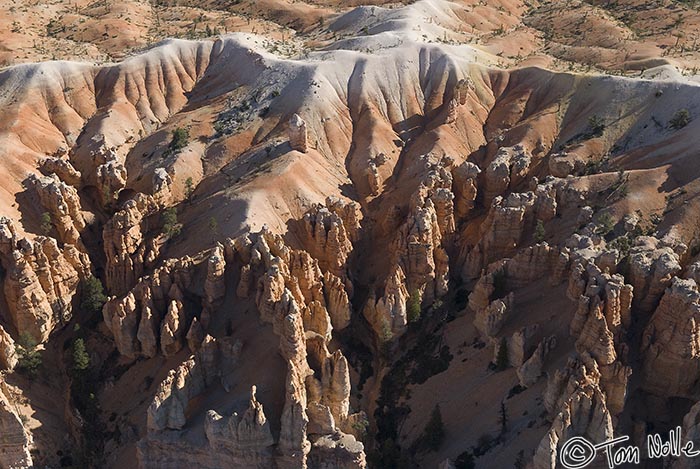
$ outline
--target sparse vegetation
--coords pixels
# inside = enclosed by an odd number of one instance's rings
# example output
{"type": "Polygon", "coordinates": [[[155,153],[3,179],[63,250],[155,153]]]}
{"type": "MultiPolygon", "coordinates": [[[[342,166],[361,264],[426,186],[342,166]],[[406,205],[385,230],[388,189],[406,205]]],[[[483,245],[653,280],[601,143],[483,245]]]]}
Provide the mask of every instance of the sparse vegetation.
{"type": "Polygon", "coordinates": [[[691,121],[691,117],[689,111],[686,109],[681,109],[675,113],[673,117],[669,120],[669,125],[672,129],[677,130],[681,129],[687,126],[691,121]]]}

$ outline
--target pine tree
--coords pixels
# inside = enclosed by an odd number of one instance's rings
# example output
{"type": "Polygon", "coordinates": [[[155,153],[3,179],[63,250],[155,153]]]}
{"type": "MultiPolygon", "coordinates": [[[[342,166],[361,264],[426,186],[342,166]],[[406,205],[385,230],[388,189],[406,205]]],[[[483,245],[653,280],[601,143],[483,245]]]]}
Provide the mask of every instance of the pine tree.
{"type": "Polygon", "coordinates": [[[73,370],[75,374],[79,374],[87,370],[90,364],[90,358],[85,346],[84,340],[81,338],[77,338],[73,344],[73,370]]]}
{"type": "Polygon", "coordinates": [[[177,211],[175,207],[172,207],[165,210],[162,215],[163,223],[163,232],[168,238],[172,238],[180,234],[181,230],[181,226],[178,222],[177,215],[177,211]]]}
{"type": "Polygon", "coordinates": [[[16,348],[16,352],[18,359],[18,370],[19,370],[25,373],[31,378],[36,377],[38,369],[42,363],[41,353],[37,349],[38,342],[30,334],[25,332],[21,335],[16,348]]]}
{"type": "Polygon", "coordinates": [[[431,414],[431,416],[425,428],[422,438],[423,447],[430,451],[437,451],[440,447],[445,437],[445,430],[440,409],[439,404],[436,404],[431,414]]]}
{"type": "Polygon", "coordinates": [[[185,195],[186,199],[190,200],[194,191],[194,185],[192,177],[188,177],[185,181],[185,195]]]}
{"type": "Polygon", "coordinates": [[[82,282],[81,309],[91,314],[99,313],[107,299],[106,295],[105,295],[103,286],[99,279],[91,275],[82,282]]]}

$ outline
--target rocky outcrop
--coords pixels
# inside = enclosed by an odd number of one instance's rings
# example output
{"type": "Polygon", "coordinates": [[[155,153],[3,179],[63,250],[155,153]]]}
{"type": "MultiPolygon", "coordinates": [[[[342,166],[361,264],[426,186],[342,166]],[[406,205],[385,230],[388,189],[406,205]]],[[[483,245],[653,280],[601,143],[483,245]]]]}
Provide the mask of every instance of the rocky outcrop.
{"type": "MultiPolygon", "coordinates": [[[[345,327],[349,321],[350,308],[347,293],[340,278],[329,271],[321,272],[320,264],[306,252],[287,248],[281,238],[264,229],[260,234],[245,236],[227,244],[227,258],[231,259],[234,252],[245,262],[250,262],[249,273],[264,269],[257,282],[256,302],[261,321],[271,324],[280,341],[280,354],[287,364],[284,405],[282,411],[275,461],[278,467],[303,467],[321,456],[314,454],[311,442],[327,436],[333,442],[339,434],[342,441],[350,441],[353,437],[343,434],[358,416],[349,414],[350,379],[348,362],[340,351],[330,354],[327,347],[336,325],[345,327]]],[[[364,464],[364,452],[359,442],[353,446],[354,450],[319,446],[319,454],[330,450],[329,457],[355,464],[364,464]]],[[[342,227],[347,222],[352,226],[352,213],[337,217],[342,227]]],[[[328,209],[327,213],[314,212],[317,216],[324,217],[337,215],[328,209]]]]}
{"type": "Polygon", "coordinates": [[[325,300],[333,329],[340,331],[349,325],[352,313],[352,310],[349,297],[341,279],[329,272],[325,272],[323,279],[323,288],[325,300]]]}
{"type": "Polygon", "coordinates": [[[175,430],[182,429],[187,422],[185,411],[190,400],[200,394],[220,377],[223,362],[229,364],[237,362],[240,351],[240,343],[230,347],[219,344],[216,340],[208,336],[204,341],[199,351],[175,369],[170,371],[165,379],[161,382],[154,398],[148,409],[147,424],[149,433],[158,432],[166,429],[175,430]]]}
{"type": "Polygon", "coordinates": [[[205,338],[205,333],[200,321],[195,317],[192,321],[186,336],[187,344],[191,352],[197,352],[205,338]]]}
{"type": "Polygon", "coordinates": [[[505,296],[508,291],[528,285],[535,281],[544,279],[550,284],[555,285],[561,283],[570,265],[570,255],[569,250],[552,247],[545,243],[535,245],[525,248],[512,258],[492,263],[478,280],[472,292],[469,296],[469,307],[476,312],[483,310],[492,302],[494,294],[505,296]]]}
{"type": "Polygon", "coordinates": [[[468,161],[466,161],[460,165],[453,168],[452,170],[454,198],[455,216],[460,219],[467,218],[475,205],[478,189],[478,177],[481,171],[477,165],[468,161]]]}
{"type": "Polygon", "coordinates": [[[306,391],[304,382],[308,372],[295,366],[290,360],[288,367],[286,383],[285,400],[281,420],[281,427],[278,445],[280,456],[277,464],[282,467],[305,467],[307,462],[307,456],[312,446],[307,438],[307,428],[309,421],[307,410],[306,391]]]}
{"type": "Polygon", "coordinates": [[[44,341],[56,327],[69,321],[71,317],[73,299],[79,292],[80,282],[90,274],[90,263],[86,254],[79,252],[74,245],[66,245],[61,249],[54,238],[37,237],[34,241],[18,237],[12,223],[3,217],[0,221],[0,261],[5,272],[3,288],[8,307],[9,318],[4,318],[12,323],[18,334],[28,333],[40,341],[44,341]]]}
{"type": "Polygon", "coordinates": [[[308,467],[343,469],[362,469],[367,467],[365,458],[364,447],[353,435],[338,432],[333,434],[323,435],[314,441],[308,463],[308,467]]]}
{"type": "Polygon", "coordinates": [[[137,304],[133,294],[129,293],[122,299],[118,300],[115,298],[108,301],[103,307],[103,317],[106,325],[112,333],[117,348],[122,355],[131,358],[135,358],[139,350],[139,347],[137,334],[142,320],[144,338],[149,343],[145,350],[150,351],[151,346],[151,342],[155,342],[155,338],[151,340],[146,339],[144,334],[146,329],[150,329],[152,318],[151,308],[148,312],[143,313],[140,321],[137,312],[137,304]]]}
{"type": "MultiPolygon", "coordinates": [[[[508,364],[517,368],[521,366],[526,361],[527,354],[531,353],[535,346],[533,341],[539,328],[538,324],[531,324],[515,331],[511,337],[507,338],[506,342],[508,353],[508,364]]],[[[496,363],[497,355],[495,352],[494,357],[494,361],[496,363]]]]}
{"type": "Polygon", "coordinates": [[[17,363],[17,357],[15,351],[15,344],[11,336],[10,336],[0,324],[0,369],[11,370],[14,368],[17,363]]]}
{"type": "Polygon", "coordinates": [[[22,421],[14,409],[7,396],[9,395],[8,389],[2,377],[0,377],[0,467],[12,469],[29,469],[34,467],[30,451],[33,444],[33,440],[31,435],[23,426],[22,421]]]}
{"type": "Polygon", "coordinates": [[[103,204],[108,204],[117,199],[121,190],[126,187],[127,179],[127,171],[124,165],[120,162],[116,160],[111,160],[97,167],[96,173],[97,179],[97,185],[101,195],[103,204]]]}
{"type": "Polygon", "coordinates": [[[497,299],[489,303],[487,307],[477,310],[475,316],[474,325],[481,334],[485,337],[494,337],[499,333],[501,328],[508,318],[509,312],[512,314],[512,310],[514,303],[514,298],[512,293],[501,299],[497,299]]]}
{"type": "Polygon", "coordinates": [[[289,121],[288,127],[290,147],[294,150],[302,153],[306,153],[308,146],[307,128],[306,123],[298,114],[294,114],[289,121]]]}
{"type": "Polygon", "coordinates": [[[580,259],[575,261],[571,271],[567,292],[568,297],[578,303],[577,311],[570,325],[570,332],[572,336],[577,337],[577,348],[579,352],[586,351],[595,357],[602,366],[612,363],[615,359],[615,343],[621,343],[623,334],[631,324],[631,307],[633,299],[633,287],[625,283],[625,279],[619,274],[612,275],[602,272],[596,263],[580,259]]]}
{"type": "MultiPolygon", "coordinates": [[[[696,402],[691,408],[688,413],[684,416],[682,424],[682,433],[683,445],[687,442],[693,442],[693,449],[700,447],[700,402],[696,402]]],[[[693,469],[696,465],[694,459],[687,457],[680,457],[673,462],[672,469],[693,469]]]]}
{"type": "Polygon", "coordinates": [[[552,425],[549,431],[541,441],[534,456],[533,467],[537,469],[553,469],[558,466],[557,455],[562,443],[574,436],[583,436],[592,441],[604,441],[613,437],[613,429],[612,418],[606,404],[606,398],[599,385],[600,373],[595,362],[588,357],[581,360],[570,360],[565,370],[559,370],[550,378],[544,397],[544,404],[552,419],[552,425]]]}
{"type": "Polygon", "coordinates": [[[39,177],[33,174],[27,179],[27,186],[32,192],[50,218],[52,224],[56,230],[58,240],[67,244],[71,244],[83,249],[80,233],[86,228],[86,222],[82,213],[80,199],[76,188],[62,181],[55,175],[48,177],[39,177]]]}
{"type": "Polygon", "coordinates": [[[167,207],[173,199],[172,188],[173,182],[171,177],[165,168],[155,168],[152,178],[152,198],[158,205],[161,208],[167,207]]]}
{"type": "Polygon", "coordinates": [[[531,161],[531,157],[525,150],[522,145],[517,145],[513,147],[506,147],[500,148],[494,159],[488,166],[484,172],[484,196],[486,201],[492,201],[495,197],[506,193],[509,188],[524,180],[527,175],[531,161]]]}
{"type": "Polygon", "coordinates": [[[401,335],[405,330],[408,322],[407,317],[406,305],[409,295],[408,291],[405,286],[406,278],[400,266],[395,266],[392,272],[387,279],[383,295],[378,299],[371,293],[363,310],[363,314],[381,340],[385,341],[390,340],[395,336],[401,335]]]}
{"type": "Polygon", "coordinates": [[[213,450],[218,453],[222,453],[231,458],[229,463],[239,466],[251,466],[260,467],[264,465],[272,465],[272,446],[274,442],[269,423],[266,417],[262,405],[256,400],[256,387],[252,386],[251,395],[248,407],[241,416],[234,412],[231,416],[225,418],[212,410],[208,411],[205,424],[206,437],[213,450]]]}
{"type": "Polygon", "coordinates": [[[176,354],[183,348],[184,344],[183,340],[185,332],[184,324],[185,320],[183,308],[183,304],[178,300],[172,300],[170,304],[166,315],[161,326],[160,337],[161,350],[164,356],[168,357],[176,354]]]}
{"type": "Polygon", "coordinates": [[[641,311],[648,313],[654,310],[665,290],[670,285],[672,277],[680,273],[681,267],[678,254],[670,246],[666,246],[660,241],[653,237],[640,237],[630,251],[629,258],[629,278],[635,292],[633,305],[641,311]]]}
{"type": "Polygon", "coordinates": [[[212,252],[207,263],[207,276],[204,285],[204,297],[203,299],[204,307],[210,309],[220,304],[224,297],[226,292],[225,278],[224,277],[226,264],[224,254],[223,246],[219,244],[212,252]]]}
{"type": "Polygon", "coordinates": [[[542,340],[537,347],[535,351],[516,371],[519,380],[519,384],[523,387],[529,387],[535,384],[542,374],[545,360],[551,351],[555,348],[557,343],[556,336],[551,336],[542,340]]]}
{"type": "Polygon", "coordinates": [[[463,275],[469,279],[477,278],[485,266],[498,259],[513,255],[526,229],[534,224],[534,207],[536,199],[532,192],[525,193],[512,193],[506,199],[498,195],[494,198],[487,217],[480,227],[480,241],[469,253],[464,266],[463,275]]]}
{"type": "Polygon", "coordinates": [[[696,384],[700,376],[700,305],[700,294],[694,280],[690,279],[685,280],[674,277],[665,292],[644,333],[642,341],[643,367],[643,388],[653,394],[660,396],[693,398],[696,394],[696,384]]]}
{"type": "Polygon", "coordinates": [[[385,341],[403,333],[407,324],[406,313],[406,302],[411,294],[418,296],[423,304],[430,304],[434,299],[446,295],[449,275],[449,258],[442,241],[451,238],[455,231],[454,208],[452,188],[452,175],[446,166],[451,164],[450,159],[444,159],[440,164],[429,165],[430,170],[425,176],[409,201],[408,215],[405,221],[399,228],[390,247],[391,268],[383,286],[383,290],[375,286],[371,292],[363,309],[363,313],[380,339],[385,341]]]}
{"type": "Polygon", "coordinates": [[[115,295],[123,295],[133,287],[138,279],[143,275],[145,267],[157,257],[157,250],[154,245],[148,245],[145,241],[145,234],[149,229],[146,217],[156,212],[159,207],[153,197],[138,193],[134,198],[126,202],[122,207],[105,225],[103,232],[103,243],[106,259],[105,273],[107,286],[110,292],[115,295]]]}
{"type": "MultiPolygon", "coordinates": [[[[196,264],[192,258],[186,257],[182,259],[170,259],[148,276],[141,278],[136,286],[123,297],[110,297],[103,307],[103,316],[105,324],[112,334],[119,352],[126,357],[135,358],[139,356],[154,357],[159,349],[167,356],[178,352],[183,346],[184,335],[189,331],[191,326],[183,312],[183,292],[188,290],[192,284],[192,272],[196,264]]],[[[199,259],[200,264],[205,259],[199,259]]]]}
{"type": "Polygon", "coordinates": [[[606,397],[607,408],[613,417],[619,416],[623,411],[625,406],[628,393],[628,385],[629,379],[633,372],[631,367],[623,364],[619,361],[606,366],[600,366],[601,378],[600,385],[606,397]]]}
{"type": "Polygon", "coordinates": [[[50,176],[54,173],[63,182],[71,186],[78,188],[81,184],[81,173],[75,169],[67,159],[56,157],[48,157],[40,162],[40,171],[46,176],[50,176]]]}
{"type": "MultiPolygon", "coordinates": [[[[331,273],[345,280],[347,276],[347,261],[352,248],[350,234],[354,232],[356,237],[357,226],[351,226],[350,233],[346,230],[343,218],[335,211],[323,206],[316,205],[304,215],[302,220],[303,234],[303,240],[306,250],[313,258],[317,260],[322,271],[331,273]]],[[[353,223],[352,219],[348,220],[353,223]]]]}

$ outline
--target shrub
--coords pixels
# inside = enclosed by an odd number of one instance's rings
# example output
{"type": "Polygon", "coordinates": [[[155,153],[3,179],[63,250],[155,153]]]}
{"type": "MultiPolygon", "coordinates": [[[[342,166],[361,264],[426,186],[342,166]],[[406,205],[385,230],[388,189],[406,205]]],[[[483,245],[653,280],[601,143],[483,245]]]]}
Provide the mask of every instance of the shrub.
{"type": "Polygon", "coordinates": [[[536,225],[535,229],[534,238],[537,243],[541,243],[544,240],[546,232],[542,220],[538,219],[536,225]]]}
{"type": "Polygon", "coordinates": [[[181,233],[181,226],[178,222],[177,217],[177,211],[175,207],[172,207],[165,210],[162,215],[163,223],[163,233],[169,238],[173,238],[181,233]]]}
{"type": "Polygon", "coordinates": [[[36,377],[38,370],[42,363],[41,355],[37,347],[38,343],[31,334],[25,332],[21,335],[17,345],[16,350],[18,361],[17,367],[19,371],[27,374],[31,378],[36,377]]]}
{"type": "Polygon", "coordinates": [[[675,113],[673,117],[670,119],[669,124],[670,127],[675,130],[682,129],[690,123],[691,119],[689,111],[686,109],[681,109],[675,113]]]}
{"type": "Polygon", "coordinates": [[[47,235],[51,232],[52,228],[52,220],[51,216],[49,212],[43,212],[41,216],[41,223],[40,228],[43,234],[47,235]]]}
{"type": "Polygon", "coordinates": [[[416,289],[411,294],[407,302],[407,318],[409,322],[415,322],[420,319],[421,311],[421,296],[420,291],[416,289]]]}
{"type": "Polygon", "coordinates": [[[82,281],[81,309],[91,314],[99,313],[107,299],[106,295],[105,295],[103,286],[100,280],[91,275],[82,281]]]}

